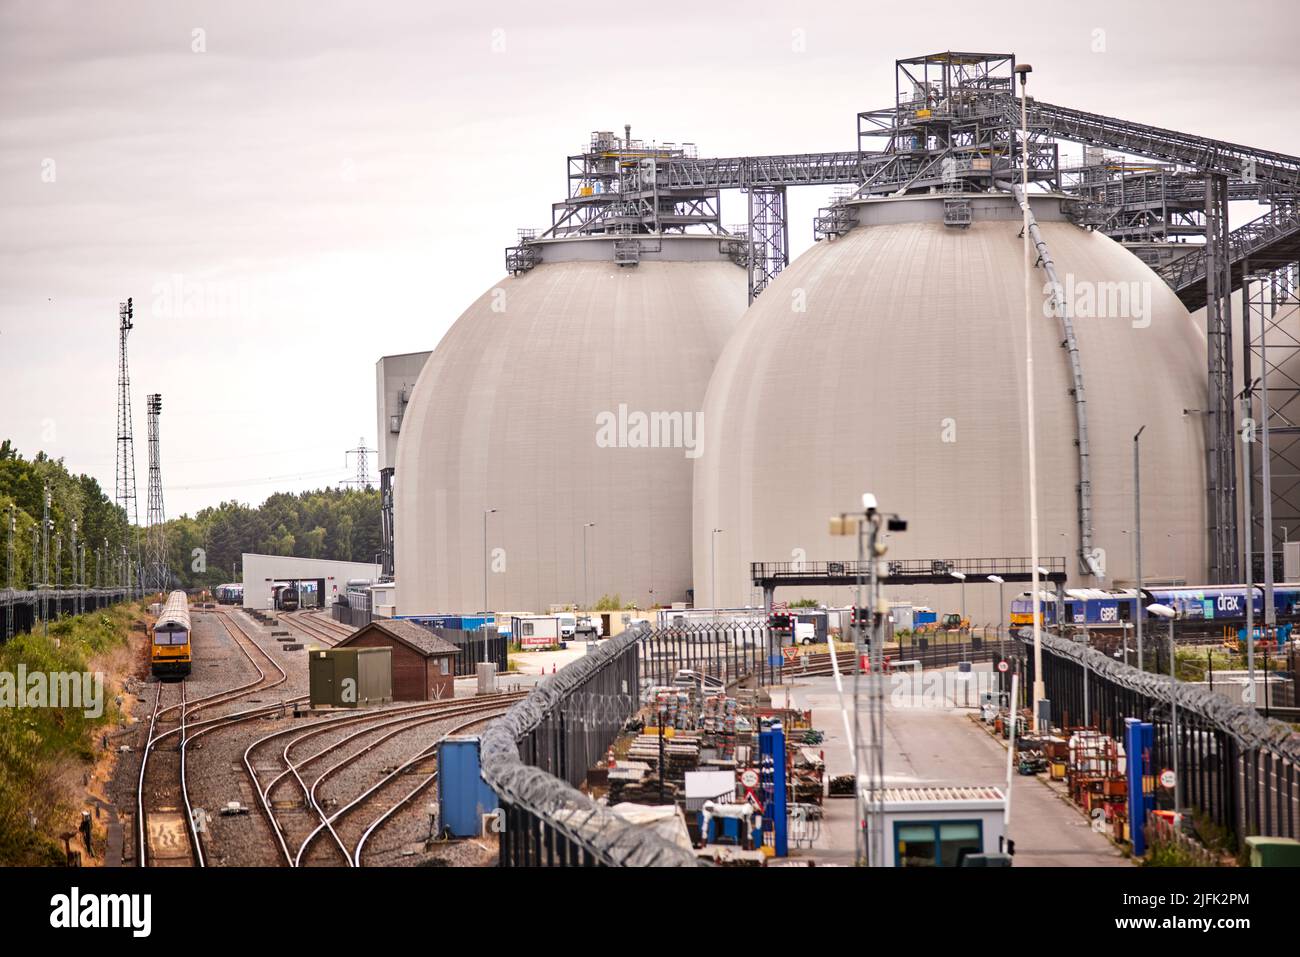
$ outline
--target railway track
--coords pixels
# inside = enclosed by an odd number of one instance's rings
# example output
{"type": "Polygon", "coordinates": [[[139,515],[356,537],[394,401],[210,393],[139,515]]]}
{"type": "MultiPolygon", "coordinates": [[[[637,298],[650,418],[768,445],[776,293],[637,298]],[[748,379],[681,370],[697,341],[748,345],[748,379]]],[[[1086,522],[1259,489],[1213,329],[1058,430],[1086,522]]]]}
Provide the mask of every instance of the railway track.
{"type": "Polygon", "coordinates": [[[185,726],[187,681],[176,682],[155,682],[155,696],[140,766],[136,792],[136,859],[138,866],[187,866],[193,863],[193,852],[186,813],[181,809],[184,802],[179,767],[183,762],[179,747],[158,748],[160,743],[178,733],[183,741],[185,726]],[[163,708],[164,698],[176,697],[176,703],[163,708]]]}
{"type": "MultiPolygon", "coordinates": [[[[366,842],[388,824],[436,779],[435,755],[438,743],[448,736],[500,715],[524,692],[482,698],[424,702],[372,712],[339,714],[261,736],[243,750],[243,765],[271,835],[272,853],[289,866],[330,865],[359,866],[366,842]],[[264,770],[255,766],[255,754],[273,743],[282,744],[272,779],[263,783],[264,770]],[[437,730],[432,742],[425,736],[413,754],[404,735],[433,725],[437,730]],[[373,762],[388,759],[379,771],[358,766],[370,755],[373,762]],[[295,812],[309,811],[306,820],[294,820],[295,812]],[[322,746],[303,754],[311,741],[322,746]],[[374,814],[362,813],[366,807],[378,808],[374,814]],[[277,801],[277,789],[287,797],[277,801]]],[[[241,700],[284,684],[288,675],[235,617],[221,609],[211,612],[251,665],[256,677],[196,698],[189,697],[190,682],[158,683],[137,785],[137,862],[139,866],[207,866],[212,841],[190,792],[187,759],[196,742],[214,732],[284,714],[286,706],[307,700],[306,694],[211,715],[212,709],[239,705],[241,700]]]]}
{"type": "MultiPolygon", "coordinates": [[[[368,835],[383,824],[379,819],[354,827],[355,811],[373,801],[419,762],[429,759],[444,737],[500,714],[523,694],[499,694],[487,699],[465,699],[426,703],[372,713],[331,716],[304,728],[283,729],[266,735],[249,745],[244,754],[245,769],[254,784],[264,817],[271,827],[283,861],[290,866],[331,865],[354,866],[360,849],[368,835]],[[401,735],[434,723],[457,722],[450,730],[442,730],[431,744],[426,743],[413,755],[399,759],[395,767],[349,799],[325,797],[326,788],[337,790],[345,773],[367,756],[396,750],[401,735]],[[274,775],[263,787],[255,763],[257,751],[285,739],[274,775]],[[297,758],[293,752],[310,741],[334,736],[341,730],[343,735],[305,756],[297,758]],[[299,791],[298,799],[277,798],[277,790],[299,791]],[[307,822],[298,819],[302,810],[310,811],[307,822]],[[333,759],[319,771],[308,770],[333,759]],[[346,819],[349,833],[341,830],[346,819]]],[[[386,821],[393,811],[411,800],[434,779],[426,773],[425,780],[387,808],[381,816],[386,821]]]]}
{"type": "Polygon", "coordinates": [[[304,617],[309,618],[314,622],[329,631],[336,633],[343,637],[351,635],[355,629],[334,620],[318,611],[313,611],[304,613],[304,617]]]}
{"type": "MultiPolygon", "coordinates": [[[[418,767],[432,757],[438,742],[413,756],[389,774],[371,790],[376,790],[392,781],[400,780],[400,775],[415,771],[424,775],[411,789],[403,793],[364,828],[355,842],[352,858],[353,867],[363,867],[362,856],[368,841],[380,830],[394,820],[397,813],[411,805],[415,798],[438,778],[438,769],[434,767],[426,773],[418,767]]],[[[447,732],[443,737],[457,734],[472,726],[505,714],[507,709],[503,708],[462,723],[447,732]]]]}
{"type": "Polygon", "coordinates": [[[188,681],[173,683],[154,681],[157,689],[141,761],[136,791],[136,866],[205,866],[204,852],[187,780],[187,760],[190,743],[213,730],[282,711],[283,703],[246,710],[195,722],[195,714],[280,685],[288,679],[284,671],[231,616],[218,612],[214,615],[258,674],[253,680],[194,699],[187,698],[188,681]],[[249,651],[250,645],[276,673],[270,676],[249,651]],[[166,697],[176,697],[176,702],[163,706],[166,697]],[[167,687],[178,687],[177,693],[168,696],[167,687]]]}
{"type": "Polygon", "coordinates": [[[318,620],[308,623],[307,616],[302,613],[282,613],[279,617],[280,621],[312,639],[331,647],[349,635],[350,631],[342,633],[327,628],[320,624],[318,620]]]}

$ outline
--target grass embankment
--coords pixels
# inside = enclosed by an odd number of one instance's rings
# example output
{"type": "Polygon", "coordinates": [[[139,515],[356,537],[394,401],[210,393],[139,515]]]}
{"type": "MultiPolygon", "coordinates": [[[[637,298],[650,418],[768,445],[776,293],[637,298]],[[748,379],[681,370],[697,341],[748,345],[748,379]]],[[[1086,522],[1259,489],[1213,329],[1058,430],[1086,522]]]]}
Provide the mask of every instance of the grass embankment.
{"type": "Polygon", "coordinates": [[[0,677],[12,692],[22,664],[27,675],[102,673],[102,712],[96,716],[86,714],[94,708],[14,706],[8,699],[0,709],[0,866],[63,865],[66,857],[60,835],[76,830],[98,759],[105,755],[98,745],[99,733],[123,719],[115,700],[134,663],[128,638],[133,621],[143,618],[138,606],[119,606],[49,623],[48,637],[40,632],[19,634],[0,647],[0,677]]]}

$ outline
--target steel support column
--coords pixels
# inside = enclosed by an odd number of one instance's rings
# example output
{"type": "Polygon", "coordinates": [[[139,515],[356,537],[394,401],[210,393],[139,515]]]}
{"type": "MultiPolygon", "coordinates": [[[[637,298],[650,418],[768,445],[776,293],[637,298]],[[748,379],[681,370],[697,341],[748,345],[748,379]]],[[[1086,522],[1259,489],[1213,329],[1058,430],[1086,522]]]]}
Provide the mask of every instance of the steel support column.
{"type": "MultiPolygon", "coordinates": [[[[1269,482],[1271,523],[1266,522],[1264,468],[1262,395],[1251,402],[1260,401],[1260,410],[1255,412],[1255,447],[1261,453],[1252,456],[1251,519],[1256,551],[1261,554],[1267,551],[1264,529],[1270,523],[1271,540],[1275,548],[1294,534],[1300,537],[1300,303],[1296,300],[1300,283],[1300,266],[1294,263],[1282,264],[1268,263],[1256,268],[1254,262],[1247,264],[1243,277],[1243,337],[1245,341],[1243,377],[1249,382],[1252,377],[1266,372],[1269,482]]],[[[1255,558],[1255,581],[1265,580],[1263,559],[1255,558]]]]}
{"type": "Polygon", "coordinates": [[[749,303],[753,302],[788,263],[788,225],[786,211],[786,190],[784,186],[759,188],[750,186],[747,190],[749,254],[748,258],[749,280],[749,303]]]}
{"type": "Polygon", "coordinates": [[[1227,212],[1228,178],[1221,175],[1208,175],[1206,179],[1206,212],[1207,312],[1206,325],[1208,368],[1206,433],[1210,576],[1212,583],[1230,583],[1239,581],[1236,508],[1234,399],[1231,330],[1231,285],[1227,212]]]}

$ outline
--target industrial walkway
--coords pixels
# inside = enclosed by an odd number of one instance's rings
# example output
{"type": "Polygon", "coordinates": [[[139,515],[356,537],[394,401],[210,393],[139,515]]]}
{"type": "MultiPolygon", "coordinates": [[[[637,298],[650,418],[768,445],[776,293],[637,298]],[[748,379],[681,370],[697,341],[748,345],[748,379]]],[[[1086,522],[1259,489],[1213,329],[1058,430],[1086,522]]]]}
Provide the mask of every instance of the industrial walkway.
{"type": "MultiPolygon", "coordinates": [[[[1004,785],[1006,777],[1006,748],[971,721],[972,709],[900,707],[887,704],[886,776],[888,785],[1004,785]]],[[[1104,836],[1094,833],[1081,813],[1036,778],[1014,776],[1009,836],[1016,842],[1015,866],[1130,866],[1130,862],[1104,836]]],[[[814,726],[826,733],[824,748],[828,777],[852,772],[851,757],[833,678],[809,678],[787,687],[793,707],[813,710],[814,726]]],[[[827,799],[822,835],[811,856],[820,864],[852,864],[855,812],[853,799],[827,799]]],[[[781,689],[774,689],[774,705],[781,699],[781,689]]]]}

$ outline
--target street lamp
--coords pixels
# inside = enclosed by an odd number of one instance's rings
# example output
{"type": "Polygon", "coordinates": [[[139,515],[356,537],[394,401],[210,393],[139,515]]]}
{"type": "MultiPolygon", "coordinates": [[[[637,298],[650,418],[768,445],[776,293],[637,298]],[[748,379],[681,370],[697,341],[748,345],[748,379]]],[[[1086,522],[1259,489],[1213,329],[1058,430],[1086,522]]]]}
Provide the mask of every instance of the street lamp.
{"type": "Polygon", "coordinates": [[[1154,603],[1146,607],[1148,611],[1169,622],[1169,666],[1173,770],[1175,778],[1175,787],[1174,808],[1175,816],[1179,815],[1182,804],[1182,781],[1179,765],[1179,750],[1180,746],[1176,697],[1176,667],[1174,630],[1177,611],[1170,606],[1154,603]]]}
{"type": "Polygon", "coordinates": [[[999,620],[997,628],[997,634],[1000,641],[1000,630],[1003,623],[1007,617],[1003,594],[1004,578],[995,574],[987,575],[987,580],[998,585],[999,589],[999,620]]]}
{"type": "Polygon", "coordinates": [[[587,545],[587,530],[595,526],[596,522],[586,522],[583,527],[583,567],[584,589],[583,599],[584,603],[584,609],[590,611],[590,606],[588,584],[588,568],[587,545]]]}
{"type": "Polygon", "coordinates": [[[1246,600],[1246,619],[1248,690],[1250,694],[1249,703],[1254,704],[1254,683],[1255,673],[1254,652],[1255,648],[1254,629],[1253,509],[1251,499],[1252,495],[1251,442],[1245,431],[1252,414],[1252,401],[1253,393],[1260,380],[1254,377],[1239,393],[1242,404],[1243,433],[1242,437],[1243,505],[1246,518],[1244,529],[1246,600]]]}
{"type": "Polygon", "coordinates": [[[1032,576],[1031,581],[1032,599],[1031,603],[1034,647],[1033,730],[1039,731],[1041,703],[1045,698],[1045,684],[1042,677],[1042,655],[1039,584],[1038,517],[1033,356],[1033,326],[1031,304],[1031,276],[1033,265],[1029,224],[1030,210],[1028,193],[1029,145],[1027,118],[1027,78],[1033,68],[1023,62],[1013,68],[1019,78],[1021,91],[1021,158],[1024,327],[1026,383],[1025,387],[1027,447],[1032,576]]]}
{"type": "Polygon", "coordinates": [[[716,588],[716,535],[725,531],[721,528],[713,528],[711,531],[711,603],[713,606],[714,618],[716,621],[718,604],[716,588]]]}
{"type": "MultiPolygon", "coordinates": [[[[1143,585],[1142,568],[1140,493],[1140,437],[1145,428],[1145,424],[1138,429],[1133,438],[1134,446],[1134,480],[1135,570],[1136,606],[1141,606],[1143,585]]],[[[1143,615],[1137,615],[1135,629],[1139,671],[1143,669],[1143,615]]]]}
{"type": "MultiPolygon", "coordinates": [[[[497,508],[485,508],[483,514],[483,555],[484,563],[483,567],[484,581],[484,616],[489,613],[488,598],[489,600],[488,581],[489,570],[487,536],[488,516],[496,512],[497,508]]],[[[483,640],[483,663],[488,662],[488,643],[485,621],[483,640]]]]}
{"type": "Polygon", "coordinates": [[[955,571],[949,571],[950,576],[960,581],[961,585],[961,597],[962,619],[966,620],[965,582],[967,576],[963,573],[955,571]]]}

